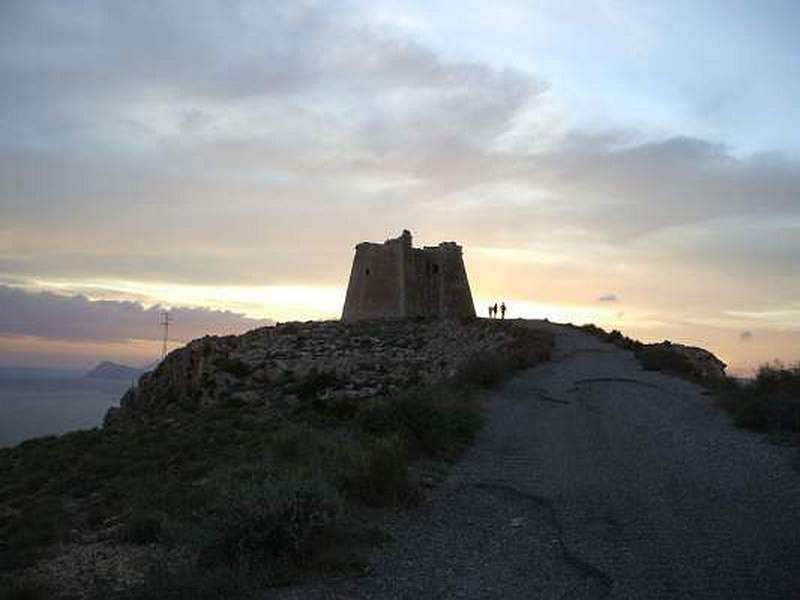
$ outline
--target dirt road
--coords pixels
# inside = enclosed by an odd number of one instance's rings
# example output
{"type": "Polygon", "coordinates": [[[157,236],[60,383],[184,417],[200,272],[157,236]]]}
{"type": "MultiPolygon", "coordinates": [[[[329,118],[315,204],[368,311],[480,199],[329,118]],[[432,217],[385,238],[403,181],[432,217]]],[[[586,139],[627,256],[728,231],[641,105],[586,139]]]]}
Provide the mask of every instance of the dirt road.
{"type": "Polygon", "coordinates": [[[430,499],[390,525],[394,541],[375,556],[373,571],[366,577],[312,583],[304,588],[279,592],[278,597],[300,598],[800,598],[800,482],[796,449],[771,445],[764,436],[737,430],[696,386],[671,376],[642,371],[632,355],[579,331],[541,323],[557,332],[555,360],[517,376],[493,397],[489,422],[474,446],[430,499]]]}

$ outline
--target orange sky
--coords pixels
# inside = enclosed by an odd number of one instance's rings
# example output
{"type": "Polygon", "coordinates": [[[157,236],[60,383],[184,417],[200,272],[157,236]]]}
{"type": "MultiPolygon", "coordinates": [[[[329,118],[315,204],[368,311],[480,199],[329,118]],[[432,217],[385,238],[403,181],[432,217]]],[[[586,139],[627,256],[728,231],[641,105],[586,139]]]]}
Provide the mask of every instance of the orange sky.
{"type": "MultiPolygon", "coordinates": [[[[549,265],[537,276],[536,269],[518,256],[502,257],[495,251],[474,253],[466,248],[465,257],[478,315],[483,317],[489,304],[503,299],[509,307],[509,317],[546,318],[557,322],[594,323],[607,329],[617,329],[634,338],[649,342],[668,340],[706,347],[728,363],[731,374],[748,374],[764,362],[777,359],[789,363],[797,362],[800,333],[785,327],[780,320],[770,322],[769,315],[727,315],[723,318],[701,317],[696,304],[670,312],[668,307],[658,310],[648,301],[648,289],[627,299],[626,294],[610,292],[598,282],[548,276],[549,265]]],[[[34,295],[43,288],[58,291],[51,309],[57,319],[61,300],[73,293],[85,294],[96,301],[84,300],[89,308],[100,305],[99,300],[114,302],[130,297],[149,305],[160,304],[167,307],[196,306],[200,314],[209,314],[209,318],[190,325],[185,322],[173,325],[171,347],[205,333],[236,333],[266,323],[255,319],[273,319],[278,321],[339,318],[345,291],[344,287],[195,286],[113,281],[58,283],[41,281],[23,293],[34,295]],[[240,320],[220,319],[218,311],[228,309],[244,314],[240,320]]],[[[87,367],[100,360],[113,360],[138,365],[148,364],[160,356],[161,344],[156,311],[136,323],[144,339],[67,339],[30,335],[0,336],[0,363],[22,365],[87,367]]],[[[114,333],[110,325],[101,327],[97,337],[114,333]]],[[[108,319],[108,315],[98,313],[97,320],[108,319]]]]}

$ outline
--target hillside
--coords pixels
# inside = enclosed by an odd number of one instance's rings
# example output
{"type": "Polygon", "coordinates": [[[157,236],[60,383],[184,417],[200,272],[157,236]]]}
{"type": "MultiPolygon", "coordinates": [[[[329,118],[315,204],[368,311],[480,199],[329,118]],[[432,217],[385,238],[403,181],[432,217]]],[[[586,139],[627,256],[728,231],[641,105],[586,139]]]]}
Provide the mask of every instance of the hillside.
{"type": "MultiPolygon", "coordinates": [[[[736,428],[727,414],[713,405],[709,391],[675,372],[697,379],[696,369],[716,364],[704,354],[672,344],[655,344],[656,352],[623,346],[620,335],[597,336],[593,329],[538,323],[556,335],[552,359],[517,375],[491,397],[486,423],[474,443],[425,502],[388,521],[391,542],[371,556],[370,571],[359,576],[319,577],[309,583],[255,596],[264,600],[485,598],[509,600],[550,599],[696,598],[719,600],[737,598],[782,600],[800,597],[800,463],[797,449],[736,428]],[[665,359],[664,348],[675,354],[665,359]]],[[[777,387],[797,395],[800,370],[760,372],[760,402],[777,387]]]]}
{"type": "Polygon", "coordinates": [[[378,527],[383,508],[414,503],[447,472],[449,464],[470,441],[482,423],[483,390],[502,381],[510,371],[547,360],[553,336],[511,321],[421,321],[335,322],[290,323],[258,329],[240,336],[204,337],[174,351],[122,398],[120,407],[109,411],[103,428],[30,441],[0,452],[0,567],[15,585],[44,586],[43,597],[94,592],[109,597],[137,590],[151,598],[153,581],[185,590],[214,589],[215,577],[238,586],[230,571],[248,571],[247,587],[296,579],[309,570],[353,571],[364,567],[363,551],[383,539],[378,527]],[[155,578],[150,574],[155,565],[164,572],[155,578]]]}
{"type": "Polygon", "coordinates": [[[706,350],[667,342],[647,344],[590,325],[579,327],[540,322],[469,319],[290,323],[254,330],[240,336],[204,337],[176,350],[125,394],[119,408],[109,410],[103,428],[29,441],[0,452],[0,588],[12,591],[2,598],[174,598],[179,599],[481,596],[512,598],[546,597],[689,596],[729,597],[744,589],[754,598],[762,584],[786,598],[798,569],[796,535],[800,478],[790,465],[797,451],[736,429],[714,400],[732,411],[735,423],[759,429],[797,430],[796,370],[761,370],[758,390],[738,386],[724,376],[725,365],[706,350]]]}

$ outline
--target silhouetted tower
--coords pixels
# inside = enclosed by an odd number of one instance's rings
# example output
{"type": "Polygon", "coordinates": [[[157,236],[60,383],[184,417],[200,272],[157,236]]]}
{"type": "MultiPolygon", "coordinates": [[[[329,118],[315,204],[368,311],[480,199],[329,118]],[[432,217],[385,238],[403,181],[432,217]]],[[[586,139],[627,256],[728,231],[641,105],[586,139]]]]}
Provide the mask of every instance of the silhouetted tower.
{"type": "Polygon", "coordinates": [[[161,356],[162,361],[165,357],[167,352],[167,347],[169,327],[170,323],[172,323],[172,318],[169,312],[165,310],[160,313],[161,318],[160,323],[164,330],[163,335],[162,358],[161,356]]]}
{"type": "Polygon", "coordinates": [[[348,321],[382,318],[466,318],[475,317],[475,311],[462,255],[462,247],[454,242],[443,242],[435,246],[413,248],[411,231],[404,230],[399,237],[380,243],[362,242],[357,245],[346,296],[342,319],[348,321]]]}

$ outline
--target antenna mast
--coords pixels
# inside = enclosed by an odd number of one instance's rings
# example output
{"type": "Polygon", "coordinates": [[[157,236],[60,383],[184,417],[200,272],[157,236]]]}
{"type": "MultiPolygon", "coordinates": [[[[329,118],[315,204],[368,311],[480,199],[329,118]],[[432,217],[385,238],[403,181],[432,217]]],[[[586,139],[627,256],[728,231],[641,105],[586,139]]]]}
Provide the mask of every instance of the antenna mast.
{"type": "Polygon", "coordinates": [[[160,313],[161,318],[160,323],[164,330],[163,337],[162,355],[161,360],[165,358],[167,351],[168,334],[169,330],[169,325],[173,322],[169,311],[165,310],[160,313]]]}

